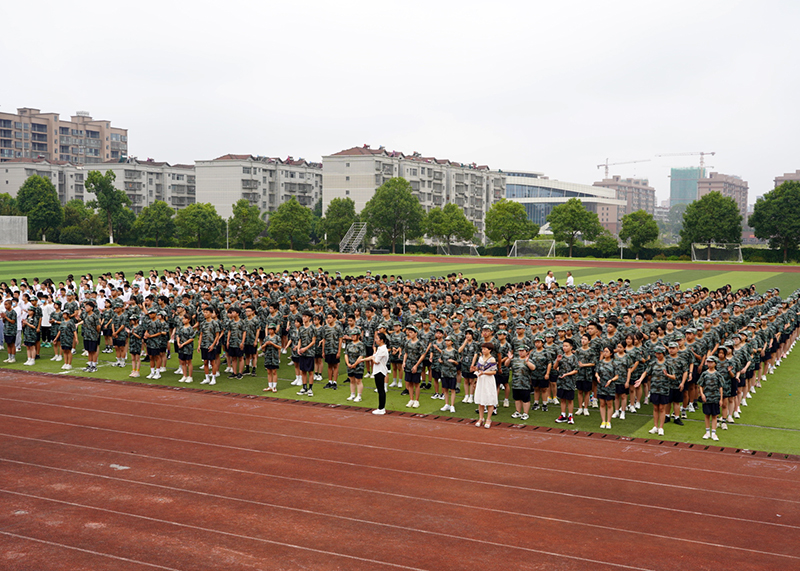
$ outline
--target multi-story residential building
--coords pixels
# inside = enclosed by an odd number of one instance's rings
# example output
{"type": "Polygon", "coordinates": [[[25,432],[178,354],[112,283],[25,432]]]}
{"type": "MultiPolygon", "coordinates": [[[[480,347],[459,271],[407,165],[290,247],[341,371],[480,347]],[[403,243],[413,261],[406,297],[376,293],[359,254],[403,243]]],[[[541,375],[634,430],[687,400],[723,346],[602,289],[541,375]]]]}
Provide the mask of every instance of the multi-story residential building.
{"type": "Polygon", "coordinates": [[[195,169],[197,180],[197,202],[213,204],[224,219],[232,216],[232,207],[239,199],[247,199],[250,203],[259,207],[263,217],[276,210],[279,205],[293,197],[302,205],[312,208],[322,196],[322,164],[289,157],[285,160],[260,156],[228,154],[212,160],[196,160],[195,169]]]}
{"type": "Polygon", "coordinates": [[[715,172],[711,172],[708,176],[698,180],[698,199],[711,192],[720,192],[723,196],[733,198],[745,222],[747,218],[748,198],[748,183],[735,175],[728,175],[715,172]]]}
{"type": "Polygon", "coordinates": [[[484,165],[466,164],[433,157],[424,157],[419,153],[406,154],[396,151],[387,151],[383,146],[375,150],[365,145],[348,149],[323,157],[324,175],[323,212],[334,198],[351,198],[355,203],[356,212],[360,211],[373,196],[376,189],[391,178],[400,177],[408,180],[416,197],[426,211],[452,202],[462,208],[466,217],[474,224],[477,230],[476,239],[484,241],[484,217],[491,205],[505,196],[505,175],[484,165]]]}
{"type": "Polygon", "coordinates": [[[669,221],[669,212],[670,210],[669,206],[655,206],[653,214],[654,218],[657,222],[666,223],[669,221]]]}
{"type": "Polygon", "coordinates": [[[60,119],[58,113],[43,113],[37,108],[18,108],[16,114],[0,112],[0,162],[16,158],[44,159],[50,161],[62,161],[80,164],[100,163],[109,160],[118,160],[127,156],[128,147],[127,130],[111,126],[111,122],[104,120],[95,120],[86,112],[79,111],[68,121],[60,119]]]}
{"type": "Polygon", "coordinates": [[[66,204],[69,200],[76,199],[84,200],[86,196],[84,187],[85,177],[90,169],[64,161],[40,159],[20,158],[14,158],[0,164],[0,193],[7,193],[15,198],[23,183],[31,176],[38,175],[49,179],[57,190],[59,198],[62,204],[66,204]]]}
{"type": "Polygon", "coordinates": [[[706,168],[701,168],[692,167],[690,168],[672,168],[670,178],[670,207],[679,204],[688,204],[698,199],[698,180],[706,177],[706,168]]]}
{"type": "Polygon", "coordinates": [[[548,228],[547,217],[555,206],[566,203],[570,198],[579,198],[587,210],[596,213],[602,226],[614,234],[618,234],[620,229],[620,210],[627,208],[627,201],[617,197],[617,191],[610,188],[573,183],[548,179],[543,173],[530,171],[507,171],[506,176],[506,198],[523,204],[529,219],[539,226],[546,233],[548,228]]]}
{"type": "Polygon", "coordinates": [[[649,214],[654,215],[656,206],[655,189],[649,185],[648,179],[630,178],[622,178],[618,175],[613,175],[612,178],[606,179],[599,182],[594,182],[593,186],[608,188],[612,189],[616,191],[616,198],[625,201],[626,205],[618,210],[618,215],[620,219],[620,225],[622,216],[639,210],[643,210],[649,214]]]}
{"type": "Polygon", "coordinates": [[[795,171],[797,172],[791,173],[786,173],[782,175],[775,178],[774,181],[775,187],[777,187],[784,182],[791,181],[800,181],[800,170],[795,171]]]}
{"type": "Polygon", "coordinates": [[[110,170],[116,175],[115,186],[126,193],[131,201],[131,209],[138,215],[143,209],[158,200],[164,201],[176,211],[196,202],[196,178],[194,165],[175,164],[171,165],[166,162],[159,162],[149,159],[143,161],[133,157],[123,162],[111,161],[98,165],[92,165],[91,168],[99,170],[104,173],[110,170]]]}

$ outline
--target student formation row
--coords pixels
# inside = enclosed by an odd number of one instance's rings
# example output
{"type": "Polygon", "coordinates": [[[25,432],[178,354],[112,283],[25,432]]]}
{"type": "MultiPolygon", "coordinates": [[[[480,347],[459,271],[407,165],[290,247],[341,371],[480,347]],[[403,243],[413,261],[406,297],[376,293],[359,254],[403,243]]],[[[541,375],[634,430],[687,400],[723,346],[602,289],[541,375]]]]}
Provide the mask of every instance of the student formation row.
{"type": "Polygon", "coordinates": [[[379,333],[388,350],[391,379],[385,378],[386,388],[397,387],[410,397],[407,407],[418,407],[421,390],[433,389],[431,398],[445,400],[442,411],[455,412],[456,393],[462,393],[461,403],[474,403],[476,368],[482,346],[487,346],[497,367],[494,380],[506,406],[514,399],[513,419],[527,420],[533,410],[547,412],[549,405],[561,405],[557,422],[574,423],[573,415],[589,415],[589,408],[600,408],[601,429],[648,404],[653,404],[653,433],[663,435],[665,422],[679,423],[702,404],[708,438],[717,439],[717,418],[723,429],[740,417],[748,399],[795,345],[798,324],[797,292],[783,300],[776,288],[759,295],[754,288],[709,290],[698,285],[689,289],[660,281],[633,290],[626,280],[555,288],[534,280],[510,284],[478,283],[458,275],[412,281],[393,276],[333,276],[323,270],[279,273],[212,266],[136,274],[131,282],[122,273],[101,275],[96,284],[91,274],[59,283],[21,280],[0,284],[3,293],[2,324],[10,362],[15,362],[17,348],[26,347],[28,366],[35,365],[42,344],[54,347],[54,361],[65,361],[61,368],[72,369],[72,357],[82,340],[87,372],[97,371],[98,352],[115,353],[113,366],[126,367],[130,355],[132,377],[139,377],[142,357],[149,359],[149,378],[159,379],[172,349],[179,356],[181,383],[194,381],[193,355],[199,352],[203,365],[203,384],[217,384],[223,359],[232,378],[255,374],[260,359],[269,379],[265,391],[276,391],[281,354],[288,354],[300,395],[313,397],[313,385],[327,377],[326,389],[337,389],[341,364],[346,369],[352,401],[362,400],[363,378],[372,376],[372,356],[379,333]]]}

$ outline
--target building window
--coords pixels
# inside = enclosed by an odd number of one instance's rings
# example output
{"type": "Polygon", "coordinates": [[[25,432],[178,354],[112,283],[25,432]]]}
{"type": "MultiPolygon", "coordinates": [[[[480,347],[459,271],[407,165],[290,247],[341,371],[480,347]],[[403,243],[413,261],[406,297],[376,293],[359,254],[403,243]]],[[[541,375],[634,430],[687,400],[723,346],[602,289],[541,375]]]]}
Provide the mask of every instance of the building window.
{"type": "Polygon", "coordinates": [[[345,191],[345,194],[348,195],[350,194],[350,190],[349,189],[345,191]]]}
{"type": "Polygon", "coordinates": [[[350,181],[350,177],[348,176],[346,176],[346,181],[350,181]]]}
{"type": "Polygon", "coordinates": [[[346,166],[348,168],[350,167],[350,163],[346,163],[345,167],[346,166]]]}
{"type": "Polygon", "coordinates": [[[242,170],[243,174],[251,174],[251,168],[249,167],[242,167],[242,170]]]}

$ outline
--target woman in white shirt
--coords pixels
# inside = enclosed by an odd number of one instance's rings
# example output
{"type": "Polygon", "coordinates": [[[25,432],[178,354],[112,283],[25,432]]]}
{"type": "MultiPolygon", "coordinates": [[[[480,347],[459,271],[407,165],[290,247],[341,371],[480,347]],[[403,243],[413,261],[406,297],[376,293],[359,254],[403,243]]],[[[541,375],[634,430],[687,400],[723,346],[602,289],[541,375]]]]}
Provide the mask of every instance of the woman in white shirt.
{"type": "Polygon", "coordinates": [[[383,332],[377,332],[375,335],[375,342],[376,348],[374,354],[368,357],[360,357],[355,363],[369,361],[374,362],[373,373],[378,394],[379,404],[378,408],[372,411],[373,414],[380,415],[385,414],[386,392],[386,386],[385,381],[386,377],[389,373],[387,368],[389,356],[387,345],[387,335],[383,332]]]}

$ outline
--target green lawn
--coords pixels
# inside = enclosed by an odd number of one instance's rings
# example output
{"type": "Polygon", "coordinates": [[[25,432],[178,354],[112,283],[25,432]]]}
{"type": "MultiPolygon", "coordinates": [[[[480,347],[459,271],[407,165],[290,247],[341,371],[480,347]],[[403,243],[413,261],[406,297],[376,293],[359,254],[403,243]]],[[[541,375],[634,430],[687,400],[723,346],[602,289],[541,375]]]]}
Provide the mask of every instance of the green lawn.
{"type": "MultiPolygon", "coordinates": [[[[131,257],[25,262],[0,262],[0,281],[15,277],[61,280],[67,275],[123,270],[129,275],[138,270],[160,269],[201,264],[245,264],[249,267],[263,266],[266,270],[279,271],[321,266],[332,272],[338,270],[345,274],[360,274],[369,269],[374,273],[401,275],[405,278],[427,277],[461,271],[468,277],[500,284],[543,276],[547,268],[502,264],[476,265],[460,263],[437,263],[399,258],[395,261],[316,259],[271,259],[266,254],[263,259],[209,254],[201,257],[131,257]]],[[[800,362],[793,353],[743,410],[742,419],[725,432],[719,430],[719,445],[774,452],[800,454],[800,426],[796,412],[800,406],[800,389],[796,381],[800,372],[800,362]]],[[[563,279],[568,269],[572,271],[577,283],[629,277],[634,287],[659,279],[693,286],[698,283],[713,288],[729,283],[735,288],[754,283],[759,291],[778,286],[785,295],[797,287],[798,276],[777,271],[761,272],[747,270],[721,273],[712,269],[684,270],[662,270],[645,264],[634,268],[582,268],[577,260],[574,268],[554,267],[556,277],[563,279]]],[[[611,433],[631,437],[648,437],[647,431],[652,426],[651,407],[645,405],[639,414],[628,414],[626,421],[614,421],[611,433]]],[[[694,413],[684,427],[666,424],[666,439],[707,445],[702,438],[704,431],[702,414],[694,413]]],[[[228,379],[224,373],[214,388],[221,391],[262,395],[266,380],[265,370],[259,369],[257,377],[246,377],[242,380],[228,379]]],[[[41,358],[34,367],[23,367],[24,355],[13,365],[1,364],[16,370],[34,370],[74,376],[87,375],[78,370],[67,373],[60,371],[61,364],[49,361],[53,349],[43,349],[41,358]]],[[[349,388],[342,375],[338,391],[326,390],[319,385],[313,399],[320,402],[346,404],[349,388]]],[[[284,356],[279,374],[279,398],[298,398],[295,387],[288,385],[295,374],[284,356]]],[[[93,375],[111,379],[129,380],[130,367],[123,370],[110,366],[114,356],[100,354],[100,372],[93,375]]],[[[413,411],[422,414],[440,414],[441,401],[430,399],[431,391],[423,391],[420,408],[413,411]]],[[[549,413],[533,412],[528,424],[565,428],[554,422],[557,415],[552,408],[549,413]]],[[[576,417],[575,430],[599,430],[599,412],[592,408],[590,417],[576,417]]],[[[406,410],[407,397],[401,397],[399,389],[391,389],[388,398],[388,409],[406,410]]],[[[377,400],[372,379],[366,379],[363,406],[376,407],[377,400]]],[[[174,355],[169,363],[170,369],[158,383],[173,386],[181,386],[172,370],[178,366],[174,355]]],[[[475,405],[462,404],[458,398],[455,416],[474,418],[475,405]]],[[[513,407],[500,409],[497,420],[510,422],[513,407]]],[[[202,375],[196,361],[195,382],[191,386],[199,386],[202,375]]],[[[78,368],[84,365],[86,359],[77,355],[73,363],[78,368]]],[[[137,382],[147,383],[148,366],[143,366],[143,376],[137,382]]]]}

